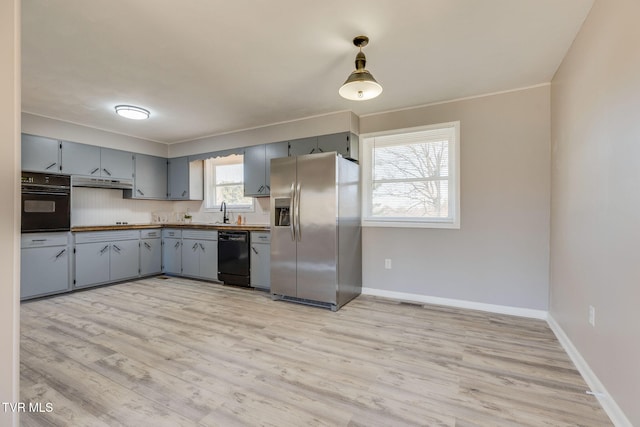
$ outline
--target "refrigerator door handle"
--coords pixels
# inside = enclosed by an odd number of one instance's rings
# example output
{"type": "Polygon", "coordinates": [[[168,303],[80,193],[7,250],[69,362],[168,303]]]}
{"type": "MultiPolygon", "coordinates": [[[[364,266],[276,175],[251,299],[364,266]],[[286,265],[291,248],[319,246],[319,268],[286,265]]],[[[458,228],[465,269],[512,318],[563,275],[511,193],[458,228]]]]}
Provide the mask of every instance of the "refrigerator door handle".
{"type": "Polygon", "coordinates": [[[291,186],[290,195],[289,215],[290,229],[292,241],[296,242],[295,241],[296,239],[295,232],[295,216],[294,212],[295,202],[295,183],[292,182],[291,186]]]}
{"type": "Polygon", "coordinates": [[[295,213],[296,221],[296,230],[297,240],[301,242],[301,229],[300,210],[301,188],[301,183],[299,182],[297,186],[296,205],[296,215],[295,213]]]}

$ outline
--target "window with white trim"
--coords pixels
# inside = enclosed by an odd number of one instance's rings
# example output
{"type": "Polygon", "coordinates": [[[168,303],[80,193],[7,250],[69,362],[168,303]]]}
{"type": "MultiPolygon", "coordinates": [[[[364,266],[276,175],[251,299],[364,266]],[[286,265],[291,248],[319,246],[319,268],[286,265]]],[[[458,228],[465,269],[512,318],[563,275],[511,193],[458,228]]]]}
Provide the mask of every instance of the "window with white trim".
{"type": "Polygon", "coordinates": [[[205,168],[205,209],[211,210],[220,209],[221,203],[225,202],[228,210],[239,211],[254,211],[254,199],[250,197],[244,197],[244,168],[243,155],[230,155],[228,156],[212,158],[204,160],[205,168]]]}
{"type": "Polygon", "coordinates": [[[413,227],[460,228],[459,153],[459,121],[442,124],[366,136],[363,140],[362,170],[363,174],[363,226],[413,227]]]}

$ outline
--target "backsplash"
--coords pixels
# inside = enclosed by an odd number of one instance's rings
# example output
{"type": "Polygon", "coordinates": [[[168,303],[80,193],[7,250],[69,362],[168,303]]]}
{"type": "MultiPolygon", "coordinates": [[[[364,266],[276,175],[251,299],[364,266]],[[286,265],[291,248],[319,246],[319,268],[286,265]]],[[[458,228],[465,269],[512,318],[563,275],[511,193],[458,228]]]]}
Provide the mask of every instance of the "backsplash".
{"type": "MultiPolygon", "coordinates": [[[[167,217],[175,217],[170,213],[189,211],[193,217],[193,222],[222,222],[222,213],[217,211],[209,212],[204,210],[202,201],[164,201],[123,199],[122,190],[72,187],[71,226],[110,225],[120,222],[126,222],[130,224],[143,224],[152,222],[152,212],[160,212],[167,213],[167,217]]],[[[269,198],[257,198],[255,204],[255,212],[229,212],[230,222],[235,222],[238,214],[242,215],[243,221],[249,224],[269,224],[269,208],[270,202],[269,198]]]]}

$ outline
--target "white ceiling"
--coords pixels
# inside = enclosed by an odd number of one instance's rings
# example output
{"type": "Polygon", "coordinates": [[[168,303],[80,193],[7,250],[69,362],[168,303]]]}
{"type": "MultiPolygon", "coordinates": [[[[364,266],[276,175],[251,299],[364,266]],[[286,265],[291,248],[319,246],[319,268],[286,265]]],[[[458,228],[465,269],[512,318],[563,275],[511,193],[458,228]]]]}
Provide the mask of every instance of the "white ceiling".
{"type": "Polygon", "coordinates": [[[165,143],[173,143],[221,133],[339,111],[349,110],[362,115],[535,85],[550,81],[591,7],[594,0],[375,0],[352,2],[337,0],[132,0],[116,2],[110,0],[22,0],[22,109],[26,112],[165,143]],[[371,39],[365,50],[368,68],[385,89],[379,98],[362,102],[346,101],[336,91],[353,69],[357,49],[351,44],[354,35],[365,34],[371,39]],[[151,120],[131,121],[114,115],[115,104],[134,104],[151,110],[151,120]]]}

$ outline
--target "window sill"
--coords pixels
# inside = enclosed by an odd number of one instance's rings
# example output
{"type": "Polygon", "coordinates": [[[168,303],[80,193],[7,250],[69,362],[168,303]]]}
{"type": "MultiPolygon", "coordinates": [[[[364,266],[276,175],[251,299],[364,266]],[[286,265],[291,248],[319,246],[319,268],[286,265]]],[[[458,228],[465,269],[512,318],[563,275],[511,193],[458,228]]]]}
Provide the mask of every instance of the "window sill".
{"type": "Polygon", "coordinates": [[[394,220],[390,221],[370,220],[362,220],[362,227],[394,228],[420,228],[443,229],[460,229],[460,225],[459,222],[440,222],[432,221],[434,222],[418,221],[400,221],[394,220]]]}

